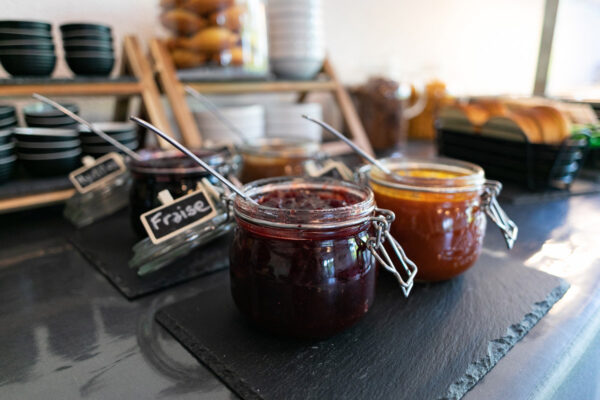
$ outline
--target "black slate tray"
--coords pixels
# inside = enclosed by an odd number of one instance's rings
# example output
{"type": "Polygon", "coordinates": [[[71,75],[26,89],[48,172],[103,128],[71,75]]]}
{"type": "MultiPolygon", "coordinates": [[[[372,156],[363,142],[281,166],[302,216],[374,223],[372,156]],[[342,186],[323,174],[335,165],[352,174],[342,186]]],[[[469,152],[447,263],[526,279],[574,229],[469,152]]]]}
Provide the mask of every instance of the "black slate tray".
{"type": "Polygon", "coordinates": [[[23,178],[11,180],[4,183],[0,183],[0,199],[31,195],[60,190],[73,188],[73,185],[66,176],[58,176],[60,177],[40,178],[23,178]]]}
{"type": "Polygon", "coordinates": [[[507,263],[506,259],[483,255],[477,265],[460,277],[446,283],[418,286],[408,299],[403,298],[397,285],[387,274],[380,274],[375,304],[363,320],[352,328],[328,340],[319,342],[301,342],[273,337],[251,327],[236,310],[230,295],[227,274],[223,272],[223,285],[213,290],[168,306],[158,311],[156,319],[168,330],[198,359],[205,364],[236,393],[246,399],[458,399],[480,380],[513,345],[524,336],[568,289],[568,284],[561,279],[523,266],[507,263]]]}
{"type": "Polygon", "coordinates": [[[129,268],[128,263],[133,254],[132,247],[139,240],[130,227],[128,210],[126,209],[77,231],[70,239],[73,244],[91,264],[95,266],[123,295],[129,299],[137,298],[227,267],[229,254],[229,246],[232,241],[232,235],[226,235],[213,241],[205,246],[196,249],[189,254],[155,272],[140,278],[134,269],[129,268]]]}

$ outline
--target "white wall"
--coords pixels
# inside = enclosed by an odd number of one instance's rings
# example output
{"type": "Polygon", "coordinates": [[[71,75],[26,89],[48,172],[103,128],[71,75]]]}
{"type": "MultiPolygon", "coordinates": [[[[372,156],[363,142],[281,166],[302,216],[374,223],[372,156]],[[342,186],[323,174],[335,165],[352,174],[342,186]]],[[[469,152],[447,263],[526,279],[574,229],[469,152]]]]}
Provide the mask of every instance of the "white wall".
{"type": "MultiPolygon", "coordinates": [[[[543,13],[544,0],[322,0],[325,17],[326,36],[330,55],[343,81],[356,84],[373,73],[387,73],[397,78],[415,81],[437,77],[447,82],[452,91],[457,94],[531,93],[533,85],[543,13]]],[[[144,40],[164,32],[157,20],[159,0],[1,0],[0,19],[35,19],[52,21],[57,25],[64,22],[81,21],[96,21],[111,24],[117,37],[133,33],[144,40]]],[[[590,15],[600,16],[600,2],[596,0],[561,0],[560,12],[566,15],[557,26],[557,57],[553,53],[551,79],[561,76],[574,76],[582,78],[572,84],[582,84],[584,79],[598,79],[598,66],[585,67],[574,61],[588,50],[598,58],[599,28],[590,15]],[[578,40],[576,57],[569,53],[574,40],[578,40]],[[582,18],[586,21],[579,30],[574,29],[582,18]],[[577,3],[577,7],[563,7],[564,3],[577,3]],[[573,67],[582,73],[568,74],[573,67]]],[[[61,59],[56,73],[61,76],[68,76],[68,70],[61,59]]]]}

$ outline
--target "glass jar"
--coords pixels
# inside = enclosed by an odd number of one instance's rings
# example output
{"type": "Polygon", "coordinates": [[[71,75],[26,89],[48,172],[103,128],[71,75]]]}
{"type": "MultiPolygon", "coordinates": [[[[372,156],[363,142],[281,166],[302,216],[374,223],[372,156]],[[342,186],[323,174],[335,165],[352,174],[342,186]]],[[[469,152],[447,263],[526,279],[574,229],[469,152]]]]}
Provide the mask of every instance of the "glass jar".
{"type": "Polygon", "coordinates": [[[375,195],[378,206],[392,210],[397,216],[391,227],[392,235],[406,251],[407,256],[419,266],[417,281],[433,282],[447,280],[459,275],[474,264],[481,252],[486,226],[485,213],[500,227],[510,249],[517,235],[517,227],[503,212],[495,199],[501,188],[500,182],[485,180],[483,169],[475,164],[450,159],[438,158],[431,160],[407,159],[386,159],[380,160],[387,168],[395,173],[393,179],[377,168],[366,166],[361,169],[362,176],[366,178],[375,195]]]}
{"type": "Polygon", "coordinates": [[[302,175],[304,174],[304,163],[309,160],[314,160],[318,158],[320,146],[319,143],[302,139],[284,138],[263,138],[259,139],[253,139],[251,143],[247,142],[238,146],[238,150],[242,157],[242,167],[240,173],[240,179],[242,183],[247,183],[260,179],[272,177],[302,175]]]}
{"type": "MultiPolygon", "coordinates": [[[[230,252],[230,276],[232,296],[239,310],[257,326],[273,333],[302,338],[324,338],[346,329],[362,318],[372,305],[375,294],[376,260],[380,259],[378,252],[382,244],[382,225],[385,233],[394,215],[375,208],[373,193],[370,189],[332,179],[279,177],[257,181],[245,186],[244,191],[255,203],[237,196],[234,201],[233,210],[237,226],[230,252]]],[[[407,280],[398,279],[404,289],[410,290],[416,269],[410,268],[407,280]]],[[[396,273],[396,269],[383,265],[387,269],[396,273]]]]}
{"type": "Polygon", "coordinates": [[[161,12],[159,18],[162,25],[173,35],[165,41],[167,48],[177,69],[187,78],[213,78],[262,77],[268,74],[268,51],[265,6],[263,0],[160,0],[161,12]]]}
{"type": "MultiPolygon", "coordinates": [[[[171,196],[175,199],[191,192],[196,189],[197,183],[206,177],[214,184],[219,184],[206,170],[184,154],[177,151],[159,151],[140,151],[141,160],[131,160],[130,165],[130,170],[133,179],[130,192],[130,217],[132,228],[141,237],[145,237],[146,233],[140,220],[140,215],[152,209],[161,205],[157,197],[160,191],[169,190],[171,196]]],[[[232,157],[225,151],[198,150],[193,152],[199,157],[215,168],[223,175],[227,175],[236,171],[239,158],[232,157]]]]}

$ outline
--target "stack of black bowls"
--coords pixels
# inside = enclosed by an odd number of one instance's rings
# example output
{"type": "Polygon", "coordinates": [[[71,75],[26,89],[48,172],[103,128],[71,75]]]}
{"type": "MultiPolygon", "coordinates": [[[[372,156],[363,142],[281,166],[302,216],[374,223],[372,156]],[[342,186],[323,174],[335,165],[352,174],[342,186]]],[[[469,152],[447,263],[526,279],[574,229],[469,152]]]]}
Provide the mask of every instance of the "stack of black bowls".
{"type": "MultiPolygon", "coordinates": [[[[139,143],[137,138],[136,125],[131,122],[106,122],[102,123],[93,123],[94,127],[101,130],[112,138],[128,148],[134,151],[138,149],[139,143]]],[[[87,127],[87,126],[79,125],[79,134],[82,145],[83,151],[86,155],[92,156],[96,158],[101,156],[110,152],[123,152],[118,149],[94,133],[87,127]]]]}
{"type": "Polygon", "coordinates": [[[33,21],[17,21],[5,20],[0,22],[0,61],[6,72],[14,76],[50,76],[55,68],[56,62],[56,58],[54,45],[52,37],[51,25],[48,23],[33,21]]]}
{"type": "Polygon", "coordinates": [[[13,174],[16,163],[17,157],[15,154],[15,143],[13,140],[12,130],[0,130],[0,183],[8,180],[13,174]]]}
{"type": "Polygon", "coordinates": [[[111,31],[109,26],[95,24],[81,23],[71,23],[60,26],[65,54],[67,64],[74,74],[85,76],[109,76],[112,70],[115,62],[111,31]]]}
{"type": "Polygon", "coordinates": [[[41,177],[61,175],[67,174],[81,165],[80,159],[82,151],[80,145],[77,130],[73,129],[29,128],[14,128],[14,134],[16,141],[17,153],[20,163],[31,176],[41,177]]]}
{"type": "Polygon", "coordinates": [[[0,105],[0,131],[6,130],[12,127],[17,125],[18,123],[15,107],[7,105],[0,105]]]}
{"type": "MultiPolygon", "coordinates": [[[[65,115],[57,109],[44,103],[35,103],[25,106],[23,109],[24,119],[27,126],[32,127],[52,128],[73,129],[77,129],[78,123],[70,117],[65,115]]],[[[62,105],[77,115],[79,112],[79,107],[75,104],[71,104],[63,103],[62,105]]]]}

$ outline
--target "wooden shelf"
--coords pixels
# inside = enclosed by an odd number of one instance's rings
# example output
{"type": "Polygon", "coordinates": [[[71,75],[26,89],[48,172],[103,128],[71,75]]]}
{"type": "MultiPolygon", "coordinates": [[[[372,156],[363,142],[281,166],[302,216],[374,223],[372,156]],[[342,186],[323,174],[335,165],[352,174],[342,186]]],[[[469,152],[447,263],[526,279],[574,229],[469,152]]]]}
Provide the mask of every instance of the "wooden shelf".
{"type": "Polygon", "coordinates": [[[56,191],[49,192],[4,199],[0,199],[0,214],[13,212],[23,210],[62,203],[68,199],[75,193],[75,189],[65,189],[56,191]]]}
{"type": "MultiPolygon", "coordinates": [[[[145,55],[137,38],[133,36],[126,36],[124,40],[120,76],[115,78],[74,77],[70,79],[54,78],[20,78],[0,79],[0,97],[17,97],[30,96],[34,93],[50,96],[113,96],[117,98],[114,116],[115,120],[123,120],[129,117],[128,112],[131,97],[138,95],[141,99],[141,107],[140,114],[146,119],[163,131],[171,135],[171,127],[162,103],[152,67],[148,59],[145,55]]],[[[51,205],[64,202],[74,194],[76,190],[63,188],[36,193],[24,193],[10,197],[0,199],[0,213],[4,213],[26,209],[51,205]]]]}
{"type": "Polygon", "coordinates": [[[321,91],[326,92],[330,92],[336,89],[336,83],[330,80],[325,80],[321,81],[318,80],[314,81],[262,81],[240,82],[207,82],[185,81],[181,82],[200,92],[206,94],[230,94],[253,93],[278,92],[316,92],[321,91]]]}
{"type": "Polygon", "coordinates": [[[92,82],[86,83],[74,81],[66,83],[49,81],[42,83],[0,83],[0,96],[7,97],[25,96],[29,97],[33,93],[37,93],[48,96],[132,96],[139,95],[143,88],[141,83],[136,81],[129,82],[111,81],[102,82],[92,82]]]}

